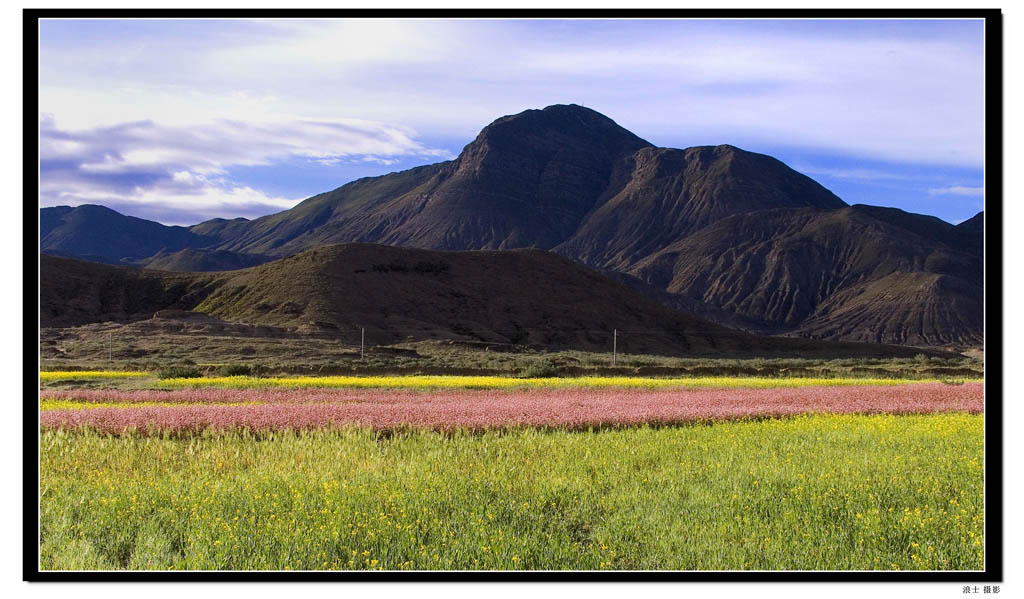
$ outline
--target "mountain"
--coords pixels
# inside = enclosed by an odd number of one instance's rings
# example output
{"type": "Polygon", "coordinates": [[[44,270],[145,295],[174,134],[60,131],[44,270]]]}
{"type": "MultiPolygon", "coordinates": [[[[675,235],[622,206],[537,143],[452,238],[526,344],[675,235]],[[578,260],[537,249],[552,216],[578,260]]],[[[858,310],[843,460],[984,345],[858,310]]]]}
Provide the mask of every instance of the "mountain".
{"type": "Polygon", "coordinates": [[[607,198],[629,172],[632,153],[652,146],[595,111],[575,106],[553,106],[499,119],[482,130],[456,160],[378,177],[358,180],[331,192],[310,198],[289,211],[223,229],[204,223],[191,229],[197,233],[220,235],[224,241],[220,249],[283,256],[329,243],[370,242],[410,247],[451,250],[536,247],[550,249],[574,234],[587,214],[607,198]]]}
{"type": "Polygon", "coordinates": [[[894,208],[879,207],[857,204],[853,208],[873,218],[906,230],[959,251],[981,256],[983,247],[983,211],[956,226],[932,216],[910,213],[894,208]]]}
{"type": "Polygon", "coordinates": [[[113,264],[128,264],[161,252],[172,252],[187,248],[200,247],[213,243],[215,239],[205,237],[180,226],[167,226],[148,220],[123,215],[106,207],[95,205],[82,205],[75,207],[63,206],[40,209],[40,248],[42,252],[113,264]]]}
{"type": "Polygon", "coordinates": [[[354,182],[309,199],[290,210],[251,221],[204,223],[191,228],[194,233],[221,238],[219,249],[284,256],[329,243],[368,242],[428,249],[465,250],[534,247],[550,249],[591,266],[619,269],[724,216],[772,207],[802,207],[837,208],[847,205],[816,182],[772,158],[728,146],[691,148],[687,150],[656,148],[595,111],[575,105],[558,105],[499,118],[481,131],[456,160],[354,182]]]}
{"type": "MultiPolygon", "coordinates": [[[[982,338],[981,290],[983,215],[954,226],[939,219],[891,208],[847,204],[821,185],[771,157],[726,145],[676,149],[655,147],[594,110],[574,105],[558,105],[502,117],[487,126],[454,160],[352,182],[306,200],[291,209],[256,219],[212,220],[190,227],[183,238],[177,226],[140,234],[134,220],[98,229],[117,246],[103,261],[195,270],[240,267],[332,244],[358,242],[436,250],[498,250],[539,247],[612,275],[666,306],[693,312],[718,323],[763,333],[911,344],[978,344],[982,338]],[[172,237],[183,246],[159,240],[172,237]],[[128,253],[134,238],[140,247],[128,253]]],[[[42,251],[90,259],[103,247],[89,226],[71,230],[58,245],[45,236],[42,251]]],[[[57,222],[63,215],[42,210],[40,220],[57,222]]]]}
{"type": "Polygon", "coordinates": [[[625,271],[639,260],[727,216],[771,208],[809,207],[824,209],[845,207],[845,203],[819,184],[770,157],[724,145],[716,147],[697,147],[684,150],[661,148],[646,148],[632,155],[628,181],[611,197],[594,211],[570,238],[555,248],[557,252],[596,267],[625,271]]]}
{"type": "Polygon", "coordinates": [[[650,285],[727,311],[754,322],[760,331],[826,338],[919,345],[980,344],[982,340],[981,257],[951,249],[936,239],[874,218],[856,206],[836,210],[792,209],[762,211],[728,217],[669,246],[635,265],[629,272],[650,285]]]}
{"type": "Polygon", "coordinates": [[[979,238],[983,236],[984,232],[984,212],[979,212],[973,217],[956,225],[956,229],[963,234],[976,236],[974,238],[979,238]]]}
{"type": "Polygon", "coordinates": [[[762,337],[736,331],[669,309],[596,272],[550,252],[534,250],[460,252],[432,251],[367,244],[329,245],[255,267],[220,273],[176,273],[105,265],[41,255],[41,326],[50,327],[112,320],[124,322],[145,319],[167,309],[198,311],[228,321],[291,327],[320,334],[368,329],[376,339],[449,338],[564,348],[608,350],[613,329],[619,329],[619,351],[697,356],[787,356],[816,357],[913,356],[916,349],[890,346],[824,342],[805,339],[762,337]]]}

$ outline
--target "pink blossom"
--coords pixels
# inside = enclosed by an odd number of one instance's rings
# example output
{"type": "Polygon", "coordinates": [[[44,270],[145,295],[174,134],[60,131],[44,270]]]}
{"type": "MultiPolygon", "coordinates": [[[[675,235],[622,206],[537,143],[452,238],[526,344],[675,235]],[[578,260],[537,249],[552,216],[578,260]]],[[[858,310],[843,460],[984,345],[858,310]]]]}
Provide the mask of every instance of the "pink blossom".
{"type": "Polygon", "coordinates": [[[43,392],[44,399],[124,403],[126,407],[44,411],[39,415],[42,428],[90,428],[115,434],[132,428],[141,432],[243,429],[258,431],[356,425],[382,430],[412,427],[440,430],[467,429],[473,430],[527,427],[584,428],[791,416],[803,413],[870,413],[919,414],[956,411],[980,413],[984,411],[984,383],[956,385],[925,383],[912,385],[865,387],[817,387],[782,389],[603,390],[583,389],[496,391],[443,390],[439,391],[338,389],[268,390],[201,389],[168,391],[71,390],[43,392]],[[168,407],[131,406],[140,402],[167,402],[182,404],[168,407]]]}

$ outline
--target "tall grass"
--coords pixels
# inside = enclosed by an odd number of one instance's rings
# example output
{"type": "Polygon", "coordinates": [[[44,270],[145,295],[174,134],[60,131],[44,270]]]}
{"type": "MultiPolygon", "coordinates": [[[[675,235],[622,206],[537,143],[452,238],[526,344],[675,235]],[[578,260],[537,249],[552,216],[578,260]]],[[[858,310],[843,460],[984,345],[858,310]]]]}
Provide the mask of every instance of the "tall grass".
{"type": "Polygon", "coordinates": [[[41,433],[40,564],[43,569],[682,569],[868,569],[979,569],[983,567],[983,415],[944,414],[915,416],[810,415],[778,420],[584,432],[524,430],[450,435],[415,430],[384,437],[360,428],[306,432],[273,432],[257,440],[246,433],[206,433],[178,438],[119,436],[52,430],[41,433]]]}

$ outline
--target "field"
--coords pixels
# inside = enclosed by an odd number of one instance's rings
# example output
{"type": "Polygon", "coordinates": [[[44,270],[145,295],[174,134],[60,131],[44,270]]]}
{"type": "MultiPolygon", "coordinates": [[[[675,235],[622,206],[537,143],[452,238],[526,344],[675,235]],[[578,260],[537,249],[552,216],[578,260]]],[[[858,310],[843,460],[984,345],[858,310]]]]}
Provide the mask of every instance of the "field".
{"type": "MultiPolygon", "coordinates": [[[[498,570],[976,570],[984,568],[984,391],[982,382],[781,378],[627,379],[503,379],[495,377],[369,378],[357,384],[343,377],[168,379],[111,373],[92,375],[106,387],[40,389],[41,569],[498,570]]],[[[88,380],[77,373],[46,375],[49,382],[88,380]]]]}
{"type": "Polygon", "coordinates": [[[450,435],[416,430],[382,438],[366,427],[278,433],[258,440],[240,431],[181,438],[121,436],[51,430],[42,433],[41,566],[45,569],[582,569],[769,569],[982,569],[983,565],[982,456],[983,423],[980,415],[944,414],[913,416],[808,415],[787,419],[587,432],[524,430],[450,435]]]}
{"type": "Polygon", "coordinates": [[[531,427],[578,429],[615,426],[656,425],[791,416],[807,413],[891,413],[979,412],[983,411],[983,384],[921,383],[909,385],[825,387],[813,386],[768,388],[764,387],[672,388],[668,389],[589,387],[475,391],[456,388],[440,391],[377,389],[233,389],[213,388],[171,391],[149,390],[54,390],[41,393],[41,425],[45,428],[88,429],[115,434],[127,432],[158,434],[240,429],[251,431],[315,429],[354,425],[389,431],[411,427],[438,430],[480,430],[531,427]]]}

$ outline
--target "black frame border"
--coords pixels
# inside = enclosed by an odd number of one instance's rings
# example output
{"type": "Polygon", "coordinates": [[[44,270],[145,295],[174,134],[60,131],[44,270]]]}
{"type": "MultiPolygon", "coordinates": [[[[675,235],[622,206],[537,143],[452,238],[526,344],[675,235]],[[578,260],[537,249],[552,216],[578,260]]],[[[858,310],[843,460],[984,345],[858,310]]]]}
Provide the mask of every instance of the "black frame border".
{"type": "Polygon", "coordinates": [[[23,233],[24,371],[23,460],[23,580],[33,582],[541,582],[888,582],[919,583],[1002,582],[1004,574],[1003,469],[1004,440],[1003,397],[1003,143],[1003,17],[1001,9],[458,9],[76,9],[23,9],[23,233]],[[39,570],[38,556],[39,429],[37,416],[38,402],[39,261],[38,162],[28,157],[38,157],[38,20],[49,18],[399,18],[476,18],[701,19],[983,19],[985,24],[985,273],[985,338],[986,360],[985,391],[985,533],[986,569],[981,571],[623,571],[417,571],[411,572],[287,571],[72,572],[39,570]]]}

